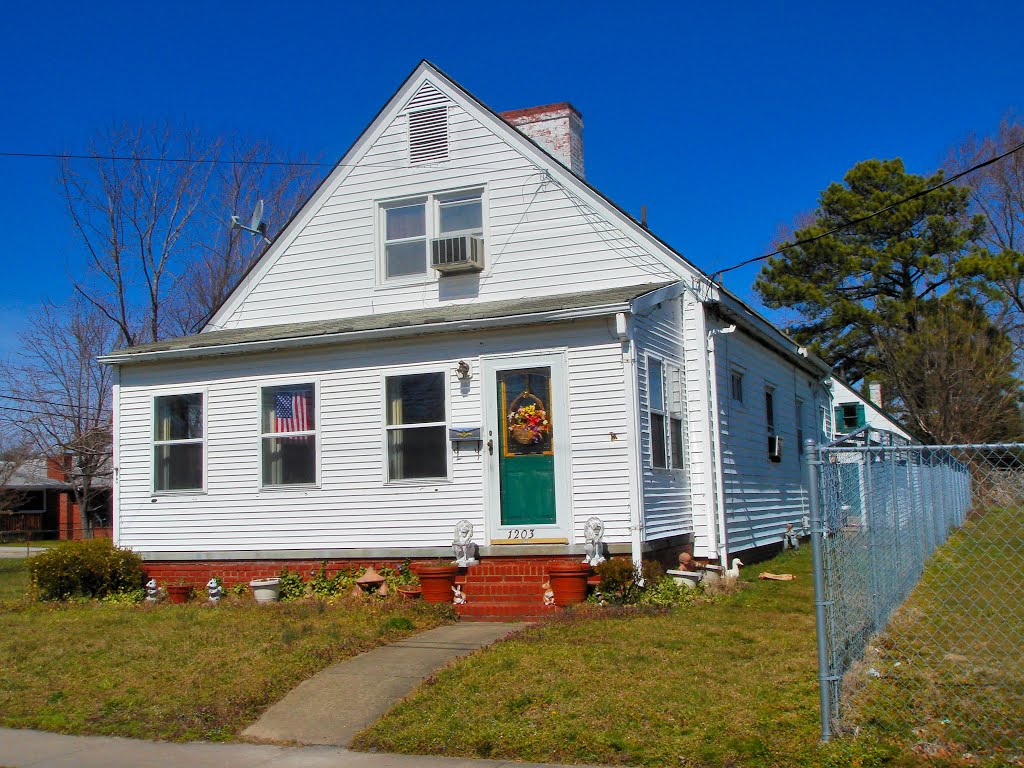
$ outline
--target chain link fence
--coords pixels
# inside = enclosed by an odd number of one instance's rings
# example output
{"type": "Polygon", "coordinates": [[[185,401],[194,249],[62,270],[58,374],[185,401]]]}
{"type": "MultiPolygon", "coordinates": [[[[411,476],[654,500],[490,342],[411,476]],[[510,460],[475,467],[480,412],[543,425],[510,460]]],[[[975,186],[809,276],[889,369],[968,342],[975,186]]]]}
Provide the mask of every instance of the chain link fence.
{"type": "Polygon", "coordinates": [[[809,451],[812,542],[814,546],[823,737],[864,729],[904,742],[924,756],[1008,755],[1024,753],[1024,444],[963,446],[913,446],[889,434],[866,429],[839,443],[809,451]]]}

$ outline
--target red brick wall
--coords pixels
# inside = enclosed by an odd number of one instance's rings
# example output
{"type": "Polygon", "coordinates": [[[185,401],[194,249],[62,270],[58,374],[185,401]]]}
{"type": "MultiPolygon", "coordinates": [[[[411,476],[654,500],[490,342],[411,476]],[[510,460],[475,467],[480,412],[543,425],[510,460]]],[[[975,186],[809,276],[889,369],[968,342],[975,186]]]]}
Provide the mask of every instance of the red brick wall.
{"type": "MultiPolygon", "coordinates": [[[[255,579],[277,577],[285,567],[308,580],[319,571],[324,560],[274,560],[270,561],[236,560],[212,561],[148,561],[143,564],[148,576],[157,580],[158,584],[174,583],[181,579],[198,587],[203,587],[211,577],[219,577],[226,588],[255,579]]],[[[519,584],[546,577],[548,562],[562,558],[547,556],[544,557],[486,558],[471,568],[473,581],[491,584],[519,584]]],[[[387,560],[375,559],[340,559],[326,561],[326,572],[330,577],[342,570],[363,568],[370,565],[377,569],[383,566],[394,568],[403,563],[402,559],[387,560]]],[[[570,560],[581,560],[580,556],[571,556],[570,560]]]]}

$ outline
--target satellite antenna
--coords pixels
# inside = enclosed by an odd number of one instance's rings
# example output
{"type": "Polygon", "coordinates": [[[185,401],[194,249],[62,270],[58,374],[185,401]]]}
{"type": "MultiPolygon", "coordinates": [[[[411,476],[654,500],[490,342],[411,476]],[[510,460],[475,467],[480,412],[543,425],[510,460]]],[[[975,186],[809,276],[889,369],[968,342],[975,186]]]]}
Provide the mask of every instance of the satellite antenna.
{"type": "Polygon", "coordinates": [[[267,228],[266,223],[263,219],[264,207],[264,202],[261,198],[256,204],[250,222],[248,226],[242,224],[238,216],[234,215],[231,216],[231,230],[240,229],[250,233],[251,235],[260,237],[268,244],[271,242],[266,233],[267,228]]]}

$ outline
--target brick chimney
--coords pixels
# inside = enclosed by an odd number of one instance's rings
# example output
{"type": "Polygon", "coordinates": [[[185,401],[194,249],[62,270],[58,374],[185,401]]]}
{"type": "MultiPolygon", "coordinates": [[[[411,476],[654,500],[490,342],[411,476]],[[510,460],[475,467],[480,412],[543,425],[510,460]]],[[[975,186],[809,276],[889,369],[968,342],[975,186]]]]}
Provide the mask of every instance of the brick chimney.
{"type": "Polygon", "coordinates": [[[560,103],[504,112],[500,113],[501,117],[515,127],[522,133],[536,142],[554,157],[580,177],[584,177],[583,124],[581,113],[567,102],[560,103]]]}
{"type": "Polygon", "coordinates": [[[70,454],[65,454],[57,456],[52,456],[47,458],[46,463],[47,478],[61,482],[69,482],[69,478],[72,458],[70,454]]]}
{"type": "Polygon", "coordinates": [[[869,382],[869,398],[871,402],[880,408],[883,408],[882,397],[882,386],[880,382],[869,382]]]}

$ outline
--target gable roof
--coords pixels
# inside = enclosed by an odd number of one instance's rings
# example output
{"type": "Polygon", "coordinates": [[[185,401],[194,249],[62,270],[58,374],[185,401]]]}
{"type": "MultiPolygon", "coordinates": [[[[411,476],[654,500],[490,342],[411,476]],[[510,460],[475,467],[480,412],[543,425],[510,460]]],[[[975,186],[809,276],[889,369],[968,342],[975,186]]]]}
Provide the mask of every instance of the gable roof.
{"type": "Polygon", "coordinates": [[[327,176],[281,230],[276,238],[249,268],[229,295],[214,312],[201,332],[217,330],[260,279],[285,251],[329,196],[338,188],[381,133],[405,107],[407,101],[415,96],[427,81],[447,97],[467,110],[559,183],[604,212],[639,245],[647,246],[650,255],[681,278],[704,274],[701,270],[659,238],[643,227],[633,217],[585,180],[563,165],[536,142],[522,133],[497,113],[427,60],[422,60],[379,111],[327,176]]]}
{"type": "Polygon", "coordinates": [[[145,344],[116,351],[100,358],[100,362],[122,364],[156,358],[194,357],[240,351],[239,347],[269,349],[285,346],[336,343],[372,338],[384,338],[466,330],[474,326],[505,326],[547,321],[554,322],[572,317],[606,315],[629,310],[631,300],[671,284],[662,282],[575,293],[476,303],[468,303],[434,308],[351,317],[320,321],[282,324],[252,328],[221,330],[145,344]]]}

